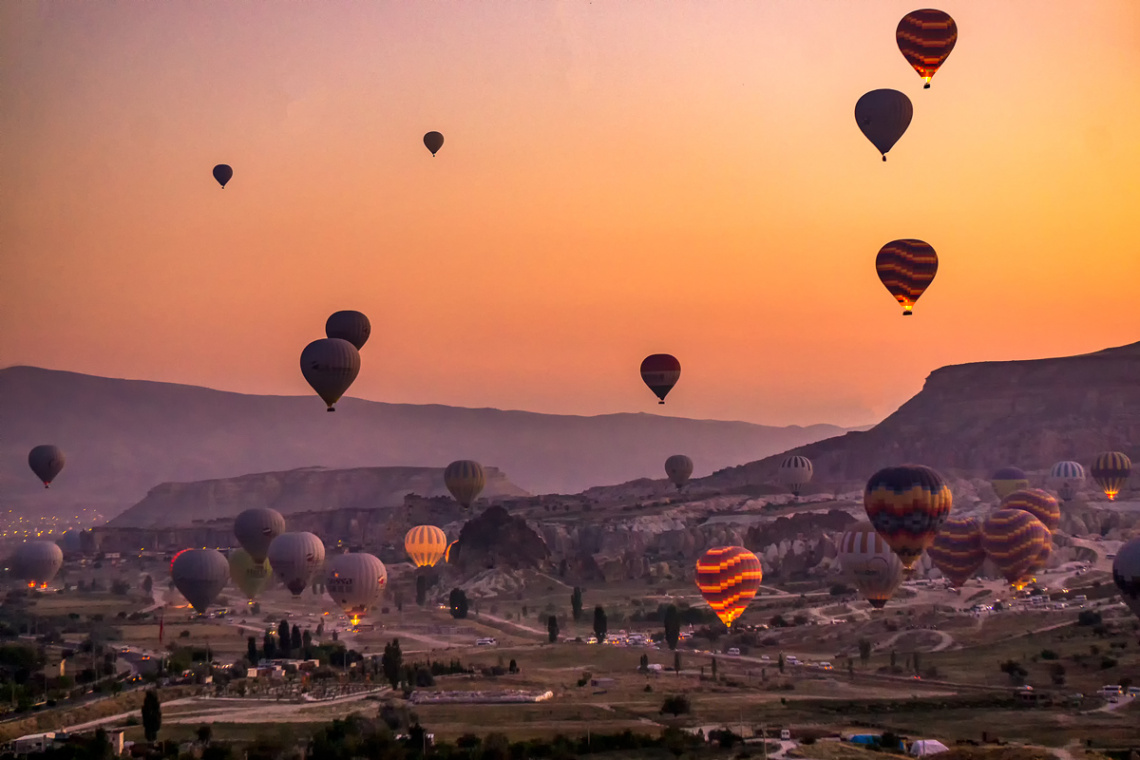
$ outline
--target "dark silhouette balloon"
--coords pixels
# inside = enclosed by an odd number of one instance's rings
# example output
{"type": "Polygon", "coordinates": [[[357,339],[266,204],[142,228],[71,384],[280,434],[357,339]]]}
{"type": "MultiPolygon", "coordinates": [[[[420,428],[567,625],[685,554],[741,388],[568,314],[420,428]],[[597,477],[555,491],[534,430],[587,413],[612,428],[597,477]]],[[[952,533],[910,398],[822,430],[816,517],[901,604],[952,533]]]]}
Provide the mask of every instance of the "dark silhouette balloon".
{"type": "Polygon", "coordinates": [[[901,239],[889,242],[881,248],[876,258],[876,271],[884,286],[904,309],[903,316],[911,315],[914,304],[933,281],[938,269],[938,258],[933,248],[925,242],[917,239],[901,239]]]}
{"type": "Polygon", "coordinates": [[[910,100],[904,93],[890,89],[880,89],[868,92],[859,99],[855,107],[855,118],[860,129],[867,138],[880,152],[885,162],[886,155],[905,132],[911,121],[913,114],[913,108],[910,100]]]}
{"type": "Polygon", "coordinates": [[[198,613],[203,614],[230,580],[229,562],[219,551],[210,549],[191,549],[179,553],[172,564],[172,577],[176,587],[198,613]]]}
{"type": "Polygon", "coordinates": [[[63,552],[57,544],[49,541],[33,541],[18,545],[11,561],[11,570],[13,577],[27,582],[29,587],[46,587],[61,569],[63,562],[63,552]]]}
{"type": "Polygon", "coordinates": [[[366,315],[357,311],[338,311],[331,315],[326,322],[326,336],[331,339],[336,338],[347,340],[359,351],[370,337],[371,325],[366,315]]]}
{"type": "Polygon", "coordinates": [[[300,361],[301,370],[306,380],[327,405],[327,412],[335,411],[334,405],[348,389],[360,371],[360,356],[356,348],[348,341],[337,338],[327,338],[314,341],[303,350],[300,361]]]}
{"type": "Polygon", "coordinates": [[[221,186],[223,189],[233,176],[233,170],[228,164],[219,164],[214,167],[212,172],[215,179],[221,186]]]}
{"type": "Polygon", "coordinates": [[[465,508],[469,508],[485,486],[485,474],[481,465],[477,462],[470,460],[458,460],[449,464],[445,470],[444,475],[445,485],[456,500],[465,508]]]}
{"type": "Polygon", "coordinates": [[[1136,615],[1140,617],[1140,537],[1135,537],[1121,546],[1113,563],[1113,579],[1125,603],[1136,615]]]}
{"type": "Polygon", "coordinates": [[[431,153],[433,157],[442,148],[444,141],[444,137],[439,131],[432,131],[425,134],[423,140],[425,145],[431,153]]]}
{"type": "Polygon", "coordinates": [[[665,463],[665,471],[668,478],[676,487],[679,492],[688,481],[692,474],[694,466],[692,460],[687,456],[678,454],[668,457],[665,463]]]}
{"type": "Polygon", "coordinates": [[[61,449],[53,445],[40,445],[35,447],[29,452],[28,459],[29,466],[44,484],[45,488],[50,488],[50,484],[63,468],[65,464],[65,458],[61,449]]]}
{"type": "Polygon", "coordinates": [[[899,23],[896,30],[896,40],[900,51],[906,60],[924,80],[924,89],[930,88],[930,81],[953,50],[957,40],[957,27],[952,17],[942,11],[934,9],[921,9],[907,14],[899,23]]]}
{"type": "Polygon", "coordinates": [[[664,399],[677,382],[680,376],[681,368],[678,360],[670,354],[654,354],[645,358],[641,364],[640,371],[642,379],[658,398],[660,404],[665,404],[664,399]]]}
{"type": "Polygon", "coordinates": [[[269,547],[273,540],[285,531],[285,522],[283,517],[278,511],[263,507],[246,509],[236,517],[234,523],[234,534],[242,548],[247,551],[255,563],[262,563],[267,559],[269,547]]]}
{"type": "Polygon", "coordinates": [[[295,597],[301,595],[315,577],[325,560],[325,547],[319,537],[309,532],[282,533],[270,544],[268,556],[272,572],[290,591],[295,597]]]}

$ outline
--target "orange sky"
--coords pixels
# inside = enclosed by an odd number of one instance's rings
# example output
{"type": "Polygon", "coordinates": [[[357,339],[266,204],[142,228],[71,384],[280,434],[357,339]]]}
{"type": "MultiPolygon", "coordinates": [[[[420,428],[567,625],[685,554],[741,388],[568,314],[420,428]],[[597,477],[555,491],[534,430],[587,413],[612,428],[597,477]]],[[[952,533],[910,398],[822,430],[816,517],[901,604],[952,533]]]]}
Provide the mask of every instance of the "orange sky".
{"type": "Polygon", "coordinates": [[[253,393],[306,394],[297,357],[334,309],[362,309],[375,326],[352,395],[371,399],[586,414],[635,411],[763,422],[859,424],[878,420],[915,392],[931,369],[950,363],[1079,353],[1138,340],[1135,286],[1140,267],[1140,4],[1133,2],[951,2],[941,5],[959,23],[959,43],[928,92],[897,50],[893,29],[913,1],[520,2],[2,3],[0,16],[0,365],[29,364],[98,374],[182,382],[253,393]],[[928,240],[941,257],[938,277],[907,320],[874,275],[878,247],[902,236],[928,240]],[[884,165],[854,124],[853,107],[860,94],[882,86],[903,90],[915,104],[915,119],[884,165]],[[636,372],[642,356],[664,350],[680,358],[683,378],[660,408],[636,372]],[[209,174],[219,161],[232,164],[236,176],[223,192],[209,174]],[[447,142],[434,160],[420,140],[434,128],[447,142]]]}

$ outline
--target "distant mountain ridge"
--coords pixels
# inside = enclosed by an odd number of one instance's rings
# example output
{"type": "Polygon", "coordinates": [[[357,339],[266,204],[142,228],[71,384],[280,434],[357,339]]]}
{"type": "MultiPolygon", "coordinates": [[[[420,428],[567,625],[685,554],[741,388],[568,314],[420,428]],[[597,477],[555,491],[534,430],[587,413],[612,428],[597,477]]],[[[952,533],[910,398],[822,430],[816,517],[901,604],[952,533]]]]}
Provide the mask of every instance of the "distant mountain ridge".
{"type": "Polygon", "coordinates": [[[255,396],[160,382],[116,379],[30,367],[0,369],[0,504],[6,508],[58,511],[77,506],[99,507],[109,519],[143,499],[154,485],[170,482],[182,483],[312,467],[343,469],[370,467],[442,467],[453,459],[472,458],[505,472],[518,487],[532,493],[574,493],[596,485],[663,476],[663,462],[670,454],[685,453],[695,461],[697,474],[750,461],[840,433],[844,429],[828,425],[769,427],[741,422],[693,420],[640,413],[588,417],[427,405],[391,404],[349,398],[341,401],[335,414],[326,414],[320,401],[314,397],[255,396]],[[27,450],[40,443],[55,443],[64,450],[68,462],[50,492],[39,486],[27,466],[27,450]]]}

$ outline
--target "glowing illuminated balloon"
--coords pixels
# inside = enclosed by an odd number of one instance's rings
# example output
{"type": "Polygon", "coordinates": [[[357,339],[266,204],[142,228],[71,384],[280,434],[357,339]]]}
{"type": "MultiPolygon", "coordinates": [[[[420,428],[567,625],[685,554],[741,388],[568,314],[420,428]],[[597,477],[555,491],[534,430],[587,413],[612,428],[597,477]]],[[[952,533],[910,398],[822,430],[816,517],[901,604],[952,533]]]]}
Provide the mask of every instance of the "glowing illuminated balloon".
{"type": "Polygon", "coordinates": [[[425,145],[432,155],[434,157],[444,144],[444,137],[439,131],[432,131],[425,134],[423,140],[425,145]]]}
{"type": "Polygon", "coordinates": [[[30,467],[47,489],[50,484],[63,468],[65,464],[65,458],[61,449],[53,445],[39,445],[30,450],[28,457],[28,462],[30,467]]]}
{"type": "Polygon", "coordinates": [[[249,554],[256,564],[266,561],[269,547],[273,540],[285,531],[285,522],[283,516],[274,509],[260,507],[244,510],[234,520],[234,534],[242,548],[249,554]]]}
{"type": "Polygon", "coordinates": [[[640,367],[641,376],[644,382],[659,399],[659,404],[664,404],[666,396],[679,380],[681,369],[679,361],[670,354],[653,354],[643,360],[640,367]]]}
{"type": "Polygon", "coordinates": [[[726,626],[730,626],[744,611],[759,589],[763,576],[761,563],[754,554],[742,547],[717,547],[708,550],[696,563],[696,583],[702,595],[717,616],[726,626]]]}
{"type": "Polygon", "coordinates": [[[1113,579],[1125,603],[1136,615],[1140,617],[1140,537],[1136,537],[1123,544],[1118,551],[1113,563],[1113,579]]]}
{"type": "Polygon", "coordinates": [[[1019,509],[999,509],[989,515],[982,525],[982,544],[987,556],[998,568],[1009,583],[1018,589],[1028,582],[1043,553],[1050,549],[1052,544],[1049,532],[1043,523],[1027,511],[1019,509]]]}
{"type": "Polygon", "coordinates": [[[687,456],[678,454],[668,457],[665,463],[665,471],[668,478],[676,487],[679,492],[688,481],[692,474],[694,466],[692,460],[687,456]]]}
{"type": "Polygon", "coordinates": [[[334,313],[327,319],[325,328],[327,338],[332,339],[340,338],[349,342],[359,351],[367,341],[370,336],[371,327],[370,322],[366,315],[358,311],[339,311],[334,313]]]}
{"type": "Polygon", "coordinates": [[[333,556],[329,561],[325,577],[326,592],[336,602],[355,625],[376,606],[387,586],[387,570],[382,562],[372,554],[352,552],[333,556]]]}
{"type": "Polygon", "coordinates": [[[990,482],[998,498],[1002,500],[1015,491],[1028,488],[1029,482],[1027,474],[1018,467],[1004,467],[995,472],[992,476],[990,482]]]}
{"type": "Polygon", "coordinates": [[[924,89],[929,88],[931,79],[952,52],[957,40],[957,27],[952,17],[942,11],[933,9],[921,9],[907,14],[899,23],[896,30],[896,40],[900,51],[907,61],[925,81],[924,89]]]}
{"type": "Polygon", "coordinates": [[[982,525],[975,517],[965,518],[948,518],[943,524],[927,551],[935,567],[956,587],[961,587],[983,565],[986,555],[982,545],[982,525]]]}
{"type": "Polygon", "coordinates": [[[485,474],[481,465],[477,462],[470,460],[458,460],[448,465],[444,472],[444,478],[445,484],[452,496],[465,508],[469,508],[485,486],[485,474]]]}
{"type": "Polygon", "coordinates": [[[886,162],[886,155],[905,132],[911,121],[913,114],[912,103],[906,95],[893,89],[880,89],[868,92],[859,99],[855,107],[855,118],[860,129],[870,142],[878,149],[882,156],[882,160],[886,162]]]}
{"type": "Polygon", "coordinates": [[[446,563],[450,563],[450,555],[453,549],[459,541],[456,540],[449,543],[445,551],[444,560],[446,563]]]}
{"type": "Polygon", "coordinates": [[[359,373],[360,367],[360,356],[356,348],[348,341],[337,338],[327,338],[314,341],[307,345],[301,354],[300,363],[302,373],[306,380],[327,405],[327,412],[335,411],[334,405],[349,388],[359,373]]]}
{"type": "Polygon", "coordinates": [[[923,241],[915,239],[900,239],[889,242],[881,248],[876,257],[876,271],[884,286],[903,308],[903,316],[911,315],[913,307],[916,302],[932,282],[937,273],[938,265],[937,254],[931,246],[923,241]]]}
{"type": "Polygon", "coordinates": [[[428,525],[415,526],[405,535],[405,549],[407,553],[417,567],[432,567],[443,557],[447,550],[448,544],[445,532],[436,526],[428,525]]]}
{"type": "Polygon", "coordinates": [[[212,171],[213,176],[223,189],[233,176],[233,170],[228,164],[219,164],[214,167],[212,171]]]}
{"type": "Polygon", "coordinates": [[[1072,500],[1085,479],[1085,471],[1082,465],[1074,461],[1062,461],[1056,463],[1050,470],[1049,479],[1049,485],[1055,489],[1062,500],[1067,502],[1072,500]]]}
{"type": "Polygon", "coordinates": [[[841,536],[838,548],[838,555],[843,572],[851,579],[865,599],[876,609],[882,609],[902,583],[904,569],[898,557],[870,523],[863,522],[854,526],[841,536]]]}
{"type": "Polygon", "coordinates": [[[1061,519],[1061,513],[1060,506],[1052,495],[1041,489],[1019,489],[1006,496],[1000,504],[1000,509],[1021,509],[1028,512],[1038,518],[1050,532],[1055,531],[1059,526],[1061,519]]]}
{"type": "Polygon", "coordinates": [[[1090,474],[1095,482],[1104,492],[1110,501],[1114,500],[1121,490],[1127,483],[1130,476],[1131,466],[1131,459],[1122,452],[1106,452],[1098,455],[1090,469],[1090,474]]]}
{"type": "Polygon", "coordinates": [[[177,589],[199,614],[203,614],[214,601],[230,579],[229,564],[225,556],[213,549],[192,549],[181,552],[176,556],[172,568],[172,577],[177,589]]]}
{"type": "Polygon", "coordinates": [[[939,473],[928,467],[916,464],[885,468],[875,473],[868,481],[864,494],[865,509],[871,523],[898,556],[905,568],[910,569],[930,544],[951,511],[952,497],[950,489],[939,473]]]}
{"type": "Polygon", "coordinates": [[[13,577],[26,582],[29,587],[46,587],[56,576],[63,564],[63,551],[55,542],[46,541],[31,541],[18,545],[11,560],[11,572],[13,577]]]}
{"type": "Polygon", "coordinates": [[[247,598],[251,600],[255,598],[264,590],[270,579],[272,571],[270,563],[266,560],[258,562],[242,547],[231,552],[228,560],[231,579],[247,598]]]}
{"type": "Polygon", "coordinates": [[[316,575],[325,560],[325,547],[319,537],[309,532],[294,532],[282,534],[273,540],[269,548],[268,556],[273,572],[294,596],[300,596],[316,575]]]}
{"type": "Polygon", "coordinates": [[[779,478],[781,483],[787,487],[794,495],[798,497],[804,485],[808,484],[813,476],[813,464],[807,457],[800,455],[793,455],[784,459],[779,468],[779,478]]]}

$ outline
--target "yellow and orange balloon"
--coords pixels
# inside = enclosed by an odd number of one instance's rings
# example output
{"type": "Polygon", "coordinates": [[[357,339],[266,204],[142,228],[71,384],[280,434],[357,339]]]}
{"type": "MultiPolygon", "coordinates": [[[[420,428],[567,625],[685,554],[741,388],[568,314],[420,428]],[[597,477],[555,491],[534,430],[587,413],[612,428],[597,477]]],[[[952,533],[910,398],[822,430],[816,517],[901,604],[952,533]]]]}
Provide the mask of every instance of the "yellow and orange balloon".
{"type": "Polygon", "coordinates": [[[405,549],[407,553],[417,567],[433,567],[445,554],[449,548],[445,532],[436,526],[426,525],[415,526],[405,535],[405,549]]]}
{"type": "Polygon", "coordinates": [[[753,553],[742,547],[715,547],[705,552],[696,564],[696,581],[701,594],[717,616],[726,626],[730,626],[745,610],[758,591],[763,578],[762,566],[759,560],[753,553]]]}

